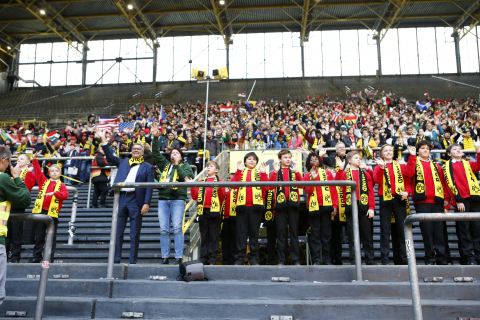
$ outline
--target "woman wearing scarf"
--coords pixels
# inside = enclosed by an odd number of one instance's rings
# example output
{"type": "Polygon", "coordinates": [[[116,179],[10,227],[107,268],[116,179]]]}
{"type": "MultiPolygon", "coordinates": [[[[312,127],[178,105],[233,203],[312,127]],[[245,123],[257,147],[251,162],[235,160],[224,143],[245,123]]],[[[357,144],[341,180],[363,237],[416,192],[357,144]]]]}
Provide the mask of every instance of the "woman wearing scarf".
{"type": "MultiPolygon", "coordinates": [[[[179,264],[182,262],[184,241],[183,226],[185,203],[187,196],[187,188],[161,188],[158,194],[158,215],[160,226],[160,236],[162,260],[162,264],[168,264],[168,260],[170,253],[170,222],[172,220],[175,246],[175,264],[179,264]]],[[[184,182],[194,178],[191,166],[184,162],[184,155],[180,148],[173,148],[165,158],[159,151],[159,146],[158,137],[160,133],[158,129],[158,124],[152,124],[152,133],[154,137],[152,146],[155,163],[158,167],[161,173],[160,178],[160,182],[184,182]]]]}

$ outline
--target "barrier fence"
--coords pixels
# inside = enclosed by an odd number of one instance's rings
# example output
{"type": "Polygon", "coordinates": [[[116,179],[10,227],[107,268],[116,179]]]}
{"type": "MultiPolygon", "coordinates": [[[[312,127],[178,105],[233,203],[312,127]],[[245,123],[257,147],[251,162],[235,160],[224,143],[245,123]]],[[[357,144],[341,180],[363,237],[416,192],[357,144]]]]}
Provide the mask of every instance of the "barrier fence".
{"type": "Polygon", "coordinates": [[[421,320],[423,319],[421,303],[416,261],[412,227],[413,222],[434,221],[471,221],[480,220],[480,212],[472,213],[455,212],[454,214],[448,213],[418,213],[407,217],[404,222],[404,227],[406,250],[408,261],[408,266],[411,290],[413,310],[415,320],[421,320]]]}
{"type": "MultiPolygon", "coordinates": [[[[352,187],[352,212],[354,236],[355,261],[356,277],[356,281],[362,281],[361,260],[360,241],[358,215],[357,198],[356,192],[357,184],[353,181],[279,181],[274,184],[269,180],[264,182],[209,182],[209,187],[228,187],[232,188],[249,187],[296,187],[341,186],[345,187],[348,186],[352,187]]],[[[113,279],[114,256],[115,250],[120,194],[120,188],[196,188],[205,186],[205,182],[185,182],[177,183],[171,182],[151,183],[145,182],[143,183],[118,183],[113,185],[114,191],[114,200],[112,216],[111,235],[110,239],[108,263],[107,276],[108,279],[113,279]]]]}
{"type": "Polygon", "coordinates": [[[41,271],[39,285],[37,295],[36,307],[35,309],[34,320],[42,320],[43,313],[46,293],[46,289],[50,264],[54,233],[54,224],[53,220],[50,216],[41,214],[28,214],[24,213],[20,214],[13,213],[9,215],[9,220],[16,221],[30,221],[41,222],[46,223],[47,227],[46,243],[45,244],[43,259],[41,266],[41,271]]]}

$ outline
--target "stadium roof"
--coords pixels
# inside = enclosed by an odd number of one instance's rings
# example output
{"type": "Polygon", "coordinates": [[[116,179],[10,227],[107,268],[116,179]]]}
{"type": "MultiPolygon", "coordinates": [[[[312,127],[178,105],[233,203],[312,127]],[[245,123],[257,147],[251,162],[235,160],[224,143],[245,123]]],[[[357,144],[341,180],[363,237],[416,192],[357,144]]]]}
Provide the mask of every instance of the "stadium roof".
{"type": "Polygon", "coordinates": [[[198,35],[222,35],[226,44],[233,35],[240,33],[261,32],[301,32],[301,38],[308,42],[309,31],[319,30],[371,29],[380,33],[391,28],[445,26],[463,27],[479,23],[479,0],[460,1],[444,0],[372,0],[368,1],[346,0],[101,0],[10,0],[0,6],[0,39],[12,46],[22,43],[64,41],[72,43],[85,43],[93,39],[143,38],[147,41],[165,36],[198,35]]]}

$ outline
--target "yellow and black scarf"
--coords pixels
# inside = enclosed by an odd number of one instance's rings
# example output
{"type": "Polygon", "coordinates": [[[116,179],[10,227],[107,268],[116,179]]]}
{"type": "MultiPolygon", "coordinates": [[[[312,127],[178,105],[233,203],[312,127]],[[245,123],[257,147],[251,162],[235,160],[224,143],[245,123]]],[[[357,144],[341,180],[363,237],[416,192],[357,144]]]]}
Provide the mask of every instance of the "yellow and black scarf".
{"type": "Polygon", "coordinates": [[[136,143],[138,143],[144,145],[145,143],[145,136],[141,137],[139,136],[137,139],[136,143]]]}
{"type": "MultiPolygon", "coordinates": [[[[473,201],[480,201],[480,188],[476,177],[472,170],[469,162],[463,159],[461,159],[464,168],[469,188],[470,198],[473,201]]],[[[455,179],[453,173],[453,164],[452,160],[448,160],[443,166],[444,174],[447,184],[454,196],[457,203],[463,203],[464,201],[459,192],[456,186],[455,179]]]]}
{"type": "MultiPolygon", "coordinates": [[[[326,186],[322,186],[322,212],[329,212],[333,211],[333,206],[332,197],[330,191],[330,187],[326,186]]],[[[315,186],[313,192],[310,196],[309,203],[309,214],[317,214],[321,213],[320,208],[318,201],[316,188],[315,186]]],[[[327,177],[326,172],[323,168],[318,168],[318,174],[320,181],[327,181],[327,177]]],[[[311,172],[309,175],[311,181],[317,180],[313,178],[311,172]]]]}
{"type": "Polygon", "coordinates": [[[260,149],[263,149],[264,145],[264,142],[261,138],[260,140],[254,139],[252,145],[253,143],[253,148],[257,148],[257,145],[261,146],[260,147],[260,149]]]}
{"type": "MultiPolygon", "coordinates": [[[[171,165],[172,166],[171,162],[169,165],[165,166],[165,167],[160,177],[160,181],[158,182],[166,182],[166,180],[170,170],[171,165]]],[[[177,171],[173,166],[172,168],[173,172],[173,176],[171,180],[168,182],[177,182],[178,180],[178,175],[177,171]]],[[[173,190],[177,190],[179,188],[172,188],[173,190]]],[[[143,160],[143,157],[142,158],[143,160]]]]}
{"type": "MultiPolygon", "coordinates": [[[[259,211],[263,213],[265,211],[263,199],[262,194],[262,187],[252,187],[253,205],[255,211],[259,211]]],[[[239,189],[236,210],[236,212],[244,212],[246,209],[246,187],[242,187],[239,189]]],[[[255,168],[251,170],[251,181],[261,181],[259,171],[255,168]]],[[[246,167],[242,172],[242,182],[246,182],[247,175],[249,170],[246,167]]]]}
{"type": "Polygon", "coordinates": [[[228,194],[227,192],[227,197],[223,203],[222,202],[221,213],[222,219],[224,219],[225,215],[226,206],[227,200],[229,203],[229,217],[236,217],[236,205],[235,200],[236,202],[237,189],[232,189],[228,194]]]}
{"type": "MultiPolygon", "coordinates": [[[[33,208],[32,213],[41,213],[42,211],[43,204],[45,197],[43,196],[46,192],[51,182],[51,178],[50,180],[45,181],[42,187],[39,192],[33,208]]],[[[48,216],[50,216],[54,218],[58,218],[59,210],[59,204],[60,200],[58,200],[53,194],[50,204],[48,212],[48,216]]],[[[54,193],[60,191],[60,188],[62,183],[59,178],[56,184],[54,189],[54,193]]]]}
{"type": "MultiPolygon", "coordinates": [[[[359,195],[359,200],[358,198],[359,206],[359,211],[363,212],[367,212],[369,208],[368,189],[367,179],[366,174],[360,167],[358,170],[359,176],[358,174],[359,183],[358,181],[359,195]]],[[[349,210],[351,210],[352,203],[351,194],[352,192],[351,187],[346,187],[347,192],[346,193],[346,205],[349,210]]],[[[354,181],[351,166],[347,171],[346,175],[348,181],[354,181]]]]}
{"type": "Polygon", "coordinates": [[[23,180],[21,181],[25,181],[25,178],[28,172],[28,168],[24,168],[26,169],[23,169],[20,175],[20,178],[23,180]]]}
{"type": "Polygon", "coordinates": [[[319,140],[316,136],[314,142],[314,144],[313,142],[312,148],[315,149],[319,146],[317,145],[324,143],[323,135],[320,139],[320,142],[319,140]]]}
{"type": "Polygon", "coordinates": [[[129,164],[131,167],[137,165],[139,165],[144,162],[144,160],[143,156],[139,158],[133,158],[133,157],[129,159],[129,164]]]}
{"type": "Polygon", "coordinates": [[[356,147],[358,148],[356,149],[361,149],[360,154],[361,152],[363,158],[363,154],[364,154],[368,160],[373,159],[373,155],[374,153],[372,149],[371,151],[370,145],[375,143],[373,139],[373,137],[369,137],[369,140],[368,145],[364,145],[364,140],[366,140],[362,137],[357,143],[356,147]]]}
{"type": "Polygon", "coordinates": [[[272,189],[267,191],[266,195],[265,210],[265,214],[263,219],[262,219],[264,223],[267,226],[273,226],[274,217],[273,210],[274,212],[275,198],[275,191],[276,190],[272,189]]]}
{"type": "Polygon", "coordinates": [[[442,141],[445,149],[447,149],[450,144],[454,143],[454,139],[452,138],[448,139],[443,139],[442,141]]]}
{"type": "MultiPolygon", "coordinates": [[[[416,162],[414,190],[413,197],[414,202],[427,201],[425,179],[424,175],[423,166],[420,161],[418,156],[416,162]]],[[[431,160],[429,162],[434,184],[435,191],[435,195],[434,202],[443,204],[444,198],[443,193],[444,193],[442,184],[440,178],[437,165],[431,160]]]]}
{"type": "MultiPolygon", "coordinates": [[[[216,212],[220,213],[221,210],[219,197],[218,194],[218,189],[217,187],[213,187],[211,201],[210,212],[214,213],[216,212]]],[[[202,215],[203,215],[205,196],[204,197],[205,192],[205,188],[204,187],[200,187],[198,192],[197,203],[197,215],[201,216],[202,215]]],[[[218,182],[219,180],[218,176],[215,176],[214,182],[218,182]]],[[[207,177],[203,179],[203,183],[207,181],[208,177],[207,177]]]]}
{"type": "MultiPolygon", "coordinates": [[[[389,205],[393,199],[389,170],[386,164],[385,165],[383,184],[383,200],[384,205],[389,205]]],[[[395,184],[395,192],[398,197],[401,193],[405,191],[404,179],[402,174],[400,165],[396,161],[392,161],[395,184]]],[[[407,216],[410,215],[410,207],[408,197],[404,201],[406,202],[406,206],[407,216]]],[[[392,211],[391,219],[391,223],[395,223],[395,217],[392,211]]]]}
{"type": "MultiPolygon", "coordinates": [[[[283,210],[289,208],[299,208],[298,197],[298,187],[289,187],[289,199],[286,199],[285,192],[285,187],[276,187],[276,197],[275,210],[283,210]]],[[[284,182],[283,175],[283,169],[285,168],[280,168],[277,175],[277,181],[284,182]]],[[[296,177],[294,172],[288,167],[289,175],[289,181],[296,181],[296,177]]]]}

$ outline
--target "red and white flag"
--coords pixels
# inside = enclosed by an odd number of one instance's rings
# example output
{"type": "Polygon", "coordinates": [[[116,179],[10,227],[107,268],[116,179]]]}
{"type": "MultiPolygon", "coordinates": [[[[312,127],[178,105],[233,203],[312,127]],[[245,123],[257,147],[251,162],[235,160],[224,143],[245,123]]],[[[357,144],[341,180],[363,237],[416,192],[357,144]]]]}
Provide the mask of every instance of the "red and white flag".
{"type": "Polygon", "coordinates": [[[110,132],[113,130],[110,128],[114,127],[118,133],[119,131],[118,123],[120,119],[119,117],[99,117],[99,124],[95,127],[98,129],[104,129],[108,132],[110,132]]]}

